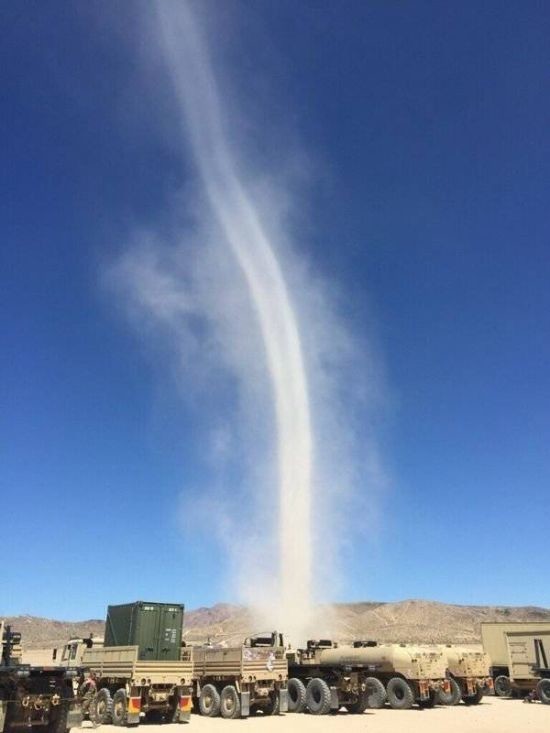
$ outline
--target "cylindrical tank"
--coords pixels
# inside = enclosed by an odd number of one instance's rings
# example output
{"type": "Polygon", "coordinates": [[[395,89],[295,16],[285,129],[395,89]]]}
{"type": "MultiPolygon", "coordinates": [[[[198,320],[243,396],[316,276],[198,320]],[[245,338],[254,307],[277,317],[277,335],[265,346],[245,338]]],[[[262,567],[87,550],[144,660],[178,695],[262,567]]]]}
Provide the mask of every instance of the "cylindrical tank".
{"type": "Polygon", "coordinates": [[[490,660],[487,654],[484,653],[481,648],[478,649],[469,647],[450,645],[438,647],[443,653],[447,660],[447,666],[450,673],[456,677],[484,678],[489,676],[490,660]]]}
{"type": "Polygon", "coordinates": [[[380,644],[382,645],[360,647],[344,646],[322,650],[317,658],[321,667],[343,665],[375,672],[381,675],[390,675],[399,674],[408,679],[441,679],[445,677],[446,665],[446,659],[441,651],[437,650],[422,649],[415,646],[405,646],[394,644],[380,644]]]}

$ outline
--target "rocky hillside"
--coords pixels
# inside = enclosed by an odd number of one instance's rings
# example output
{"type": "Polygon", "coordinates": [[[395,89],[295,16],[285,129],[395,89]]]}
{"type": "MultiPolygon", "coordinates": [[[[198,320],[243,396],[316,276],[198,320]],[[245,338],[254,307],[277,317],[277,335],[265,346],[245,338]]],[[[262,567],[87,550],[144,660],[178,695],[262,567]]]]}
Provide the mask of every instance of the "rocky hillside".
{"type": "MultiPolygon", "coordinates": [[[[357,639],[376,639],[380,641],[411,642],[453,642],[472,643],[480,641],[480,622],[485,621],[550,621],[550,609],[531,607],[460,606],[420,600],[408,600],[394,603],[379,603],[369,602],[326,606],[318,609],[320,635],[330,635],[342,641],[357,639]]],[[[245,607],[228,604],[218,604],[210,608],[201,608],[187,612],[185,618],[184,637],[188,643],[201,642],[210,639],[215,642],[229,644],[240,642],[246,635],[259,630],[250,613],[245,607]]],[[[103,635],[104,621],[96,620],[74,622],[58,621],[28,616],[4,618],[17,630],[22,632],[25,648],[41,648],[59,646],[72,636],[103,635]]]]}

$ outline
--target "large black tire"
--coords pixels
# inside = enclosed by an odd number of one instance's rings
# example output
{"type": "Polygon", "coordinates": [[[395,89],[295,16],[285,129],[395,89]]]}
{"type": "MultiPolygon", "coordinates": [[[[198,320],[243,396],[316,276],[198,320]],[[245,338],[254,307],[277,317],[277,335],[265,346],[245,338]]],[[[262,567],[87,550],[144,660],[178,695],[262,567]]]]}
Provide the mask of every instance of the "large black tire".
{"type": "Polygon", "coordinates": [[[211,684],[207,684],[202,688],[199,700],[199,710],[202,716],[215,717],[219,715],[221,702],[220,695],[215,686],[211,684]]]}
{"type": "Polygon", "coordinates": [[[220,712],[222,717],[228,719],[235,719],[240,717],[241,711],[241,704],[240,697],[234,685],[228,685],[223,688],[220,697],[220,712]]]}
{"type": "Polygon", "coordinates": [[[101,725],[110,724],[112,720],[113,701],[110,692],[108,688],[101,688],[90,705],[90,717],[94,725],[101,725]]]}
{"type": "Polygon", "coordinates": [[[294,678],[290,678],[287,685],[288,693],[288,708],[289,712],[300,713],[304,711],[306,707],[306,687],[300,679],[294,678]]]}
{"type": "Polygon", "coordinates": [[[116,726],[125,726],[127,721],[127,709],[128,705],[126,691],[121,688],[114,693],[112,700],[112,723],[116,726]]]}
{"type": "Polygon", "coordinates": [[[69,708],[69,703],[64,702],[50,709],[50,713],[51,717],[46,727],[46,733],[66,733],[67,729],[67,720],[69,708]]]}
{"type": "Polygon", "coordinates": [[[308,682],[306,690],[306,704],[310,713],[316,715],[324,715],[329,713],[331,709],[331,693],[328,685],[322,678],[314,678],[308,682]]]}
{"type": "Polygon", "coordinates": [[[450,692],[446,693],[443,689],[438,690],[437,697],[439,704],[446,706],[453,706],[458,704],[462,697],[462,691],[460,686],[454,678],[450,678],[450,692]]]}
{"type": "Polygon", "coordinates": [[[494,681],[494,691],[496,696],[504,698],[508,698],[512,696],[512,687],[510,679],[505,675],[499,675],[494,681]]]}
{"type": "Polygon", "coordinates": [[[399,677],[390,678],[386,689],[388,702],[393,709],[410,709],[414,703],[414,694],[412,689],[408,682],[404,679],[399,677]]]}
{"type": "Polygon", "coordinates": [[[378,679],[374,677],[368,677],[365,681],[367,697],[367,707],[373,709],[380,709],[384,707],[386,700],[386,691],[382,682],[378,679]]]}
{"type": "Polygon", "coordinates": [[[550,679],[544,678],[539,681],[536,689],[539,700],[544,704],[550,705],[550,679]]]}
{"type": "Polygon", "coordinates": [[[349,714],[363,714],[368,707],[368,694],[366,690],[359,693],[357,701],[353,703],[347,704],[345,706],[349,714]]]}
{"type": "Polygon", "coordinates": [[[472,695],[463,695],[462,700],[467,705],[476,705],[480,703],[482,699],[484,694],[483,689],[478,688],[476,692],[472,695]]]}

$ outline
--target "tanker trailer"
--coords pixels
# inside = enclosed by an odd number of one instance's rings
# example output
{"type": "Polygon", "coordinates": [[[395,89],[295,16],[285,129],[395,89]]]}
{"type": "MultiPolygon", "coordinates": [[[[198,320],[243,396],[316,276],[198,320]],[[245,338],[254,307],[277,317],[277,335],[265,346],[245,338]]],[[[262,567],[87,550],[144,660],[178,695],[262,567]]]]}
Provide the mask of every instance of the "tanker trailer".
{"type": "Polygon", "coordinates": [[[449,694],[442,690],[438,691],[438,702],[443,705],[457,705],[461,699],[468,705],[479,703],[484,695],[493,690],[493,681],[490,675],[490,658],[480,649],[458,646],[448,644],[435,647],[441,651],[446,658],[451,688],[449,694]]]}
{"type": "Polygon", "coordinates": [[[307,649],[289,653],[289,710],[300,711],[307,709],[313,714],[325,714],[342,706],[352,713],[362,712],[368,707],[378,708],[383,706],[386,698],[393,709],[408,709],[416,702],[421,707],[433,707],[439,690],[450,691],[450,684],[446,676],[446,665],[442,652],[388,644],[379,645],[374,642],[354,642],[353,646],[347,645],[340,646],[327,640],[320,642],[308,642],[307,649]]]}

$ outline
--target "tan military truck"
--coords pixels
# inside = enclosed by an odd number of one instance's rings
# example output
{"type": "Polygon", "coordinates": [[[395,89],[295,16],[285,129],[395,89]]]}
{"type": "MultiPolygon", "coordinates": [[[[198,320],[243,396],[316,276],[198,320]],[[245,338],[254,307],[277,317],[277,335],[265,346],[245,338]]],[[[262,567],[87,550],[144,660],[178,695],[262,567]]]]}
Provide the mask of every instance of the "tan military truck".
{"type": "Polygon", "coordinates": [[[511,686],[521,692],[534,695],[544,704],[550,704],[550,630],[540,630],[536,632],[522,631],[505,631],[508,654],[511,686]]]}
{"type": "Polygon", "coordinates": [[[450,680],[450,692],[446,693],[442,689],[438,693],[438,702],[443,705],[457,705],[461,699],[468,705],[479,704],[484,694],[487,694],[493,690],[493,681],[490,675],[490,661],[488,655],[484,653],[482,649],[448,644],[444,646],[440,645],[436,648],[442,651],[446,659],[447,668],[450,680]]]}
{"type": "Polygon", "coordinates": [[[0,621],[1,658],[0,663],[0,733],[11,733],[22,729],[31,730],[35,733],[42,729],[47,733],[65,733],[72,727],[79,726],[83,720],[79,701],[74,692],[73,679],[77,674],[76,670],[54,665],[34,665],[22,663],[21,633],[12,631],[10,626],[0,621]]]}
{"type": "Polygon", "coordinates": [[[193,647],[195,697],[201,714],[212,717],[220,715],[224,718],[248,717],[251,713],[261,711],[266,715],[278,714],[287,711],[287,688],[288,670],[282,635],[275,632],[267,634],[260,634],[247,638],[242,646],[226,648],[222,647],[202,646],[193,647]]]}
{"type": "Polygon", "coordinates": [[[192,708],[192,684],[193,665],[191,648],[182,648],[181,660],[139,660],[139,645],[106,647],[99,643],[94,645],[94,639],[72,639],[64,648],[60,660],[60,664],[75,664],[83,670],[79,679],[79,692],[83,702],[84,713],[96,724],[138,725],[142,714],[150,722],[188,722],[192,708]]]}
{"type": "Polygon", "coordinates": [[[58,664],[73,666],[83,670],[79,678],[79,694],[82,699],[85,713],[95,724],[138,725],[143,714],[149,721],[170,722],[185,722],[189,720],[192,707],[193,663],[192,650],[182,646],[181,635],[183,616],[183,605],[161,603],[140,602],[108,607],[105,645],[101,638],[73,639],[63,649],[60,656],[54,651],[58,664]]]}
{"type": "Polygon", "coordinates": [[[345,706],[350,713],[363,713],[367,707],[381,708],[387,700],[393,709],[408,709],[416,702],[421,707],[433,707],[439,690],[450,691],[450,686],[446,674],[446,664],[442,653],[436,650],[428,650],[402,645],[357,641],[350,645],[339,645],[331,640],[309,641],[305,649],[289,653],[289,710],[295,712],[307,710],[314,714],[326,714],[345,706]]]}
{"type": "Polygon", "coordinates": [[[550,622],[481,622],[481,634],[483,648],[490,658],[490,673],[493,678],[495,695],[502,697],[509,697],[515,694],[520,694],[522,690],[516,685],[512,684],[511,677],[509,653],[506,636],[507,632],[519,632],[533,634],[533,640],[538,634],[550,631],[550,622]]]}

